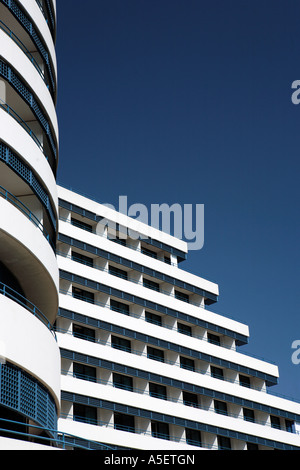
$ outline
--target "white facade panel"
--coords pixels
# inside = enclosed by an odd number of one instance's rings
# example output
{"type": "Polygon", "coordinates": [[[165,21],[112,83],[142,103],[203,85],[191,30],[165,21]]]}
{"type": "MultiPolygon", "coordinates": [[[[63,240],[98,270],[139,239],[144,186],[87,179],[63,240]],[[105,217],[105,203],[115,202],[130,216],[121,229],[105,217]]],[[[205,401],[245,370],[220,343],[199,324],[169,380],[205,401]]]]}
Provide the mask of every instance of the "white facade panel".
{"type": "Polygon", "coordinates": [[[52,393],[55,397],[58,408],[60,401],[60,359],[59,348],[53,334],[38,317],[23,307],[12,300],[1,295],[0,298],[1,311],[0,322],[0,339],[2,346],[2,360],[8,361],[25,370],[44,384],[52,393]]]}
{"type": "Polygon", "coordinates": [[[41,11],[36,1],[28,0],[18,0],[19,2],[31,18],[44,40],[49,51],[56,75],[57,73],[57,62],[56,57],[55,46],[52,38],[50,32],[49,28],[41,11]]]}
{"type": "Polygon", "coordinates": [[[49,117],[53,126],[58,141],[58,123],[54,104],[48,89],[39,73],[33,65],[30,60],[20,48],[5,32],[0,29],[0,54],[3,59],[12,66],[25,81],[33,92],[41,102],[49,117]]]}

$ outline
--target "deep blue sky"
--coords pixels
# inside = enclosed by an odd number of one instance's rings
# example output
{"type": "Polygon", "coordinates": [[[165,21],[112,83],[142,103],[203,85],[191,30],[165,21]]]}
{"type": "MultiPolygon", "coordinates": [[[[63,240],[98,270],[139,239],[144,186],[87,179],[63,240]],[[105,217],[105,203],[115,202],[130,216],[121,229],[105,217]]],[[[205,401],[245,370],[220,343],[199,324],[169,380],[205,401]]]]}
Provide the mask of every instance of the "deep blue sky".
{"type": "Polygon", "coordinates": [[[58,26],[57,49],[59,78],[58,115],[60,127],[60,164],[58,178],[60,183],[99,201],[118,205],[119,195],[127,195],[129,205],[138,202],[149,206],[154,203],[205,204],[205,243],[202,250],[191,252],[183,267],[220,285],[220,300],[213,310],[248,324],[250,328],[250,342],[242,351],[253,353],[279,365],[280,383],[272,391],[300,399],[300,365],[291,364],[292,342],[300,338],[299,317],[299,191],[300,108],[291,103],[291,83],[300,78],[299,62],[300,40],[300,4],[297,0],[138,0],[58,0],[58,26]]]}

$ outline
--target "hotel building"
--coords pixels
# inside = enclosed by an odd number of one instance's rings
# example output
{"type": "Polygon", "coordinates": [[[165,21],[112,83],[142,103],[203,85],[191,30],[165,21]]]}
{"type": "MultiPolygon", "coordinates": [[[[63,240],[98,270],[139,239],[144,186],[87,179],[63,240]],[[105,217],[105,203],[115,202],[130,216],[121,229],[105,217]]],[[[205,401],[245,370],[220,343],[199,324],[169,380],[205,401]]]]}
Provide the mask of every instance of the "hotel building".
{"type": "Polygon", "coordinates": [[[58,308],[59,286],[59,274],[56,257],[56,241],[58,226],[58,203],[56,181],[58,157],[58,129],[56,113],[57,79],[55,47],[55,0],[0,0],[0,209],[1,215],[0,238],[0,408],[1,448],[5,448],[10,437],[17,436],[34,444],[40,438],[54,439],[60,407],[60,354],[53,327],[58,308]]]}
{"type": "Polygon", "coordinates": [[[90,199],[57,185],[56,176],[58,161],[58,127],[56,114],[57,76],[55,45],[56,23],[56,0],[0,0],[0,361],[0,449],[20,449],[59,448],[164,450],[247,449],[300,449],[300,404],[269,393],[278,380],[277,366],[242,353],[243,345],[248,342],[249,333],[247,325],[212,311],[218,300],[218,285],[182,269],[188,252],[186,243],[90,199]]]}
{"type": "Polygon", "coordinates": [[[213,312],[219,293],[218,285],[181,269],[188,254],[186,243],[112,209],[62,187],[58,187],[59,207],[59,225],[57,256],[60,274],[59,312],[56,322],[56,332],[61,354],[61,414],[59,420],[59,430],[85,439],[98,442],[113,448],[154,450],[229,449],[238,450],[251,449],[300,449],[299,425],[300,421],[300,404],[269,393],[279,377],[277,366],[243,353],[243,345],[248,342],[249,332],[247,325],[213,312]]]}

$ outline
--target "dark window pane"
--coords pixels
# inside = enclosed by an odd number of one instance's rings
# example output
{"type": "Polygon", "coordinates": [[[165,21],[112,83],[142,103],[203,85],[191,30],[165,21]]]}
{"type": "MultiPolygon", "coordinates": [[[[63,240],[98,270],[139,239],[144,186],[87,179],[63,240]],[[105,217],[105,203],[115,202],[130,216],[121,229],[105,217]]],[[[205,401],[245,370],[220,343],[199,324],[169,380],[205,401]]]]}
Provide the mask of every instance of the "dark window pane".
{"type": "Polygon", "coordinates": [[[133,381],[131,377],[113,373],[113,383],[114,387],[121,389],[123,389],[129,391],[133,391],[133,381]]]}
{"type": "Polygon", "coordinates": [[[141,248],[141,252],[146,255],[154,258],[157,258],[157,253],[147,248],[142,246],[141,248]]]}
{"type": "Polygon", "coordinates": [[[294,422],[290,420],[285,420],[286,431],[289,432],[294,432],[294,422]]]}
{"type": "Polygon", "coordinates": [[[127,280],[128,276],[127,271],[120,269],[114,266],[109,266],[109,273],[113,275],[127,280]]]}
{"type": "Polygon", "coordinates": [[[153,281],[146,278],[143,278],[143,286],[148,288],[159,292],[160,288],[159,290],[159,284],[153,281]]]}
{"type": "Polygon", "coordinates": [[[227,406],[226,402],[223,402],[218,400],[214,400],[214,406],[216,413],[225,415],[229,414],[227,412],[227,406]]]}
{"type": "Polygon", "coordinates": [[[187,429],[185,430],[186,434],[186,440],[187,444],[201,447],[202,446],[201,439],[201,432],[197,430],[187,429]]]}
{"type": "Polygon", "coordinates": [[[231,449],[231,445],[230,438],[222,436],[217,436],[218,444],[218,448],[221,450],[229,450],[231,449]]]}
{"type": "Polygon", "coordinates": [[[151,383],[149,383],[149,392],[150,396],[166,400],[167,398],[167,392],[166,387],[159,384],[151,383]]]}
{"type": "Polygon", "coordinates": [[[169,427],[167,423],[153,422],[155,421],[151,422],[151,432],[153,437],[155,437],[168,440],[169,438],[169,427]]]}
{"type": "Polygon", "coordinates": [[[88,291],[75,287],[73,287],[72,290],[72,294],[74,298],[85,301],[90,303],[94,303],[94,294],[88,291]]]}
{"type": "Polygon", "coordinates": [[[114,413],[114,427],[115,429],[129,432],[135,432],[134,417],[135,416],[132,416],[120,413],[114,413]]]}
{"type": "Polygon", "coordinates": [[[73,324],[73,336],[78,338],[83,339],[90,341],[95,342],[95,330],[79,325],[75,324],[73,324]]]}
{"type": "Polygon", "coordinates": [[[243,374],[239,374],[239,381],[240,385],[246,387],[250,388],[250,377],[242,375],[243,374]]]}
{"type": "Polygon", "coordinates": [[[213,344],[220,345],[220,337],[216,335],[209,333],[207,335],[208,342],[212,343],[213,344]]]}
{"type": "Polygon", "coordinates": [[[93,266],[93,258],[89,257],[79,253],[72,251],[72,260],[79,262],[88,266],[94,267],[93,266]]]}
{"type": "Polygon", "coordinates": [[[113,236],[109,236],[108,238],[116,243],[117,243],[123,246],[126,246],[126,239],[122,238],[121,238],[117,235],[113,236]]]}
{"type": "Polygon", "coordinates": [[[181,368],[193,371],[195,370],[194,360],[187,358],[184,357],[180,357],[180,366],[181,368]]]}
{"type": "Polygon", "coordinates": [[[254,411],[252,409],[248,409],[244,408],[243,410],[244,420],[247,421],[254,422],[255,420],[254,411]]]}
{"type": "Polygon", "coordinates": [[[188,406],[197,407],[198,405],[198,400],[197,395],[189,392],[183,391],[183,403],[188,406]]]}
{"type": "Polygon", "coordinates": [[[247,446],[247,450],[258,450],[259,448],[258,449],[258,444],[254,443],[249,443],[248,441],[247,446]]]}
{"type": "Polygon", "coordinates": [[[72,217],[71,220],[71,224],[75,226],[85,230],[91,232],[93,231],[92,227],[93,226],[89,224],[78,220],[72,217]]]}
{"type": "Polygon", "coordinates": [[[271,427],[278,429],[280,429],[281,425],[280,427],[280,418],[275,416],[270,415],[272,416],[270,416],[271,423],[271,427]]]}
{"type": "Polygon", "coordinates": [[[112,299],[110,301],[110,309],[126,315],[129,315],[129,305],[116,301],[112,299]]]}
{"type": "Polygon", "coordinates": [[[191,336],[192,336],[192,328],[188,325],[180,323],[177,323],[177,327],[178,331],[179,332],[186,335],[191,336]]]}
{"type": "Polygon", "coordinates": [[[145,318],[147,322],[155,324],[161,326],[162,324],[162,320],[160,316],[150,312],[145,311],[145,318]]]}
{"type": "Polygon", "coordinates": [[[224,377],[223,374],[223,369],[213,366],[211,366],[211,376],[215,378],[222,379],[223,381],[224,377]]]}
{"type": "Polygon", "coordinates": [[[130,341],[120,337],[112,336],[111,339],[111,343],[113,348],[128,352],[131,352],[131,345],[130,341]]]}
{"type": "Polygon", "coordinates": [[[188,303],[189,303],[189,295],[185,293],[175,290],[175,298],[179,300],[184,301],[188,303]]]}
{"type": "Polygon", "coordinates": [[[97,424],[97,409],[93,407],[76,403],[74,403],[73,406],[73,412],[74,420],[86,423],[93,424],[97,424]]]}
{"type": "Polygon", "coordinates": [[[164,362],[164,352],[161,350],[154,348],[148,346],[147,349],[147,357],[151,359],[158,360],[156,361],[164,362]]]}
{"type": "Polygon", "coordinates": [[[73,366],[73,376],[77,378],[94,382],[96,382],[96,368],[79,363],[74,363],[73,366]]]}

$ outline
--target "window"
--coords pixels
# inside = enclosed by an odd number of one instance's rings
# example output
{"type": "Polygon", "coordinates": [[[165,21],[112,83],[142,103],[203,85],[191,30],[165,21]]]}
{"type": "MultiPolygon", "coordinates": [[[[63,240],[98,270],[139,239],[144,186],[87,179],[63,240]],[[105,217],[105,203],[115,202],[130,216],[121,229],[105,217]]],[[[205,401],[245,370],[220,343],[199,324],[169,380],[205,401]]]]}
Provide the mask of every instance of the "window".
{"type": "Polygon", "coordinates": [[[92,292],[86,291],[82,289],[76,287],[72,287],[72,294],[74,298],[91,303],[94,303],[94,295],[92,292]]]}
{"type": "Polygon", "coordinates": [[[188,358],[182,357],[180,355],[180,367],[184,369],[195,371],[195,369],[194,360],[188,358]]]}
{"type": "Polygon", "coordinates": [[[72,252],[71,256],[73,261],[79,262],[88,266],[94,267],[93,266],[93,258],[89,257],[79,253],[72,251],[72,252]]]}
{"type": "Polygon", "coordinates": [[[280,423],[280,418],[276,416],[272,416],[272,415],[270,416],[271,426],[273,428],[279,429],[281,428],[280,423]]]}
{"type": "Polygon", "coordinates": [[[178,331],[179,332],[186,335],[191,336],[192,336],[192,328],[188,325],[181,323],[177,323],[177,327],[178,331]]]}
{"type": "Polygon", "coordinates": [[[250,388],[250,377],[239,374],[239,381],[240,385],[246,387],[250,388]]]}
{"type": "Polygon", "coordinates": [[[247,449],[245,450],[259,450],[258,444],[254,443],[247,442],[246,445],[247,445],[247,449]]]}
{"type": "Polygon", "coordinates": [[[83,364],[77,363],[73,363],[73,375],[74,377],[89,381],[96,382],[96,368],[83,364]]]}
{"type": "Polygon", "coordinates": [[[149,393],[151,397],[154,397],[162,399],[167,400],[167,390],[165,386],[158,384],[153,383],[149,383],[149,393]]]}
{"type": "Polygon", "coordinates": [[[186,442],[187,444],[201,447],[202,446],[201,439],[201,435],[200,431],[191,429],[187,429],[185,430],[186,434],[186,442]]]}
{"type": "Polygon", "coordinates": [[[147,322],[152,323],[157,325],[162,326],[162,320],[161,316],[158,315],[150,312],[145,311],[145,318],[147,322]]]}
{"type": "Polygon", "coordinates": [[[132,416],[120,413],[114,413],[114,427],[115,429],[129,432],[135,432],[134,417],[135,416],[132,416]]]}
{"type": "Polygon", "coordinates": [[[154,360],[162,362],[164,362],[164,351],[148,346],[147,347],[147,357],[154,360]]]}
{"type": "Polygon", "coordinates": [[[223,436],[217,436],[218,446],[219,450],[229,450],[231,449],[231,445],[230,438],[223,436]]]}
{"type": "Polygon", "coordinates": [[[117,235],[109,237],[110,240],[123,246],[126,246],[126,240],[125,238],[121,238],[117,235]]]}
{"type": "Polygon", "coordinates": [[[71,224],[77,227],[85,230],[91,232],[93,232],[93,228],[92,225],[86,223],[73,218],[72,216],[71,220],[71,224]]]}
{"type": "Polygon", "coordinates": [[[84,339],[88,341],[95,342],[95,330],[79,325],[75,324],[73,324],[73,336],[77,338],[84,339]]]}
{"type": "Polygon", "coordinates": [[[220,346],[220,337],[217,335],[211,333],[207,333],[207,336],[208,342],[216,345],[220,346]]]}
{"type": "Polygon", "coordinates": [[[223,380],[224,380],[223,369],[213,366],[211,366],[211,376],[215,378],[217,378],[223,380]]]}
{"type": "Polygon", "coordinates": [[[143,246],[141,248],[141,252],[146,255],[157,259],[157,254],[156,252],[149,249],[143,246]]]}
{"type": "Polygon", "coordinates": [[[109,272],[110,274],[127,280],[128,279],[128,275],[127,271],[120,269],[114,266],[109,265],[109,272]]]}
{"type": "Polygon", "coordinates": [[[169,440],[169,427],[167,423],[155,422],[157,421],[152,421],[151,424],[151,432],[153,437],[169,440]]]}
{"type": "Polygon", "coordinates": [[[113,336],[111,338],[111,344],[114,349],[117,349],[128,352],[131,352],[131,344],[129,340],[119,337],[113,336]]]}
{"type": "Polygon", "coordinates": [[[227,406],[226,402],[221,401],[217,400],[214,400],[214,406],[216,413],[226,415],[228,415],[227,408],[227,406]]]}
{"type": "Polygon", "coordinates": [[[146,278],[143,278],[143,286],[148,288],[159,292],[160,288],[159,289],[159,284],[153,281],[146,278]]]}
{"type": "Polygon", "coordinates": [[[117,312],[127,315],[129,315],[129,305],[116,301],[112,299],[110,301],[110,309],[117,312]]]}
{"type": "Polygon", "coordinates": [[[175,298],[182,301],[189,303],[189,295],[180,291],[176,290],[175,291],[175,298]]]}
{"type": "Polygon", "coordinates": [[[286,418],[285,423],[287,433],[288,432],[294,432],[294,422],[290,420],[287,420],[286,418]]]}
{"type": "Polygon", "coordinates": [[[183,391],[183,401],[184,405],[190,406],[193,407],[198,407],[198,400],[197,395],[189,392],[183,391]]]}
{"type": "Polygon", "coordinates": [[[93,407],[76,403],[74,403],[73,406],[73,413],[74,421],[77,421],[92,424],[97,424],[97,409],[93,407]]]}
{"type": "Polygon", "coordinates": [[[251,409],[243,408],[243,412],[244,420],[246,421],[255,422],[254,411],[251,409]]]}
{"type": "Polygon", "coordinates": [[[113,373],[113,383],[114,387],[121,389],[127,390],[129,391],[133,391],[133,381],[131,377],[113,373]]]}
{"type": "Polygon", "coordinates": [[[167,264],[171,265],[171,260],[169,256],[164,256],[164,262],[167,264]]]}

